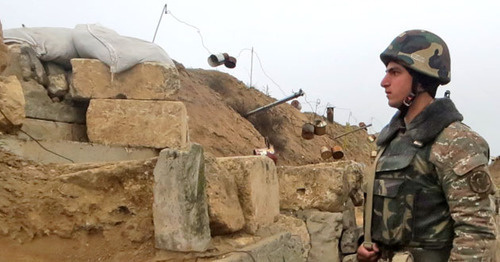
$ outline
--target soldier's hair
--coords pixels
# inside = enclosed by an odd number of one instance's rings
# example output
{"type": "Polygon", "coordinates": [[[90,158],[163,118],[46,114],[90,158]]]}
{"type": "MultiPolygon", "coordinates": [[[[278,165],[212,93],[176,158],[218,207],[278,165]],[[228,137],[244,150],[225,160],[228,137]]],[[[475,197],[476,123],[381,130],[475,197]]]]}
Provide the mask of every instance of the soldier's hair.
{"type": "Polygon", "coordinates": [[[416,88],[419,83],[429,95],[434,98],[436,94],[437,90],[437,89],[440,84],[439,80],[435,78],[418,72],[410,68],[406,68],[412,77],[413,81],[412,86],[414,88],[416,88]]]}

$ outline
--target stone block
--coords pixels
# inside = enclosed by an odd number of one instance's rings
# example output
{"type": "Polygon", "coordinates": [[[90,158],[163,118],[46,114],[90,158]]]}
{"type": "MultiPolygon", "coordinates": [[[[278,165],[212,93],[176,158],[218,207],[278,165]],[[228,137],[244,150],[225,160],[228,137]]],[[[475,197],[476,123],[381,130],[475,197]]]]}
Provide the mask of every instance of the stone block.
{"type": "Polygon", "coordinates": [[[342,232],[343,224],[342,220],[343,215],[340,213],[323,212],[315,210],[306,210],[302,211],[298,211],[297,215],[301,218],[306,221],[306,225],[311,239],[311,247],[307,262],[339,262],[340,260],[339,243],[342,232]]]}
{"type": "Polygon", "coordinates": [[[346,229],[343,231],[342,236],[340,242],[340,251],[342,255],[347,256],[345,255],[355,254],[357,251],[359,238],[363,235],[363,228],[361,227],[351,227],[353,228],[346,229]]]}
{"type": "Polygon", "coordinates": [[[303,258],[307,259],[311,247],[310,242],[310,236],[305,223],[303,220],[290,215],[280,214],[274,218],[276,219],[273,224],[267,227],[263,227],[258,230],[257,235],[261,236],[265,236],[277,234],[281,232],[289,232],[295,237],[300,240],[301,244],[300,248],[303,258]]]}
{"type": "Polygon", "coordinates": [[[219,166],[218,162],[213,158],[207,158],[205,162],[206,168],[207,192],[207,196],[211,233],[213,236],[218,235],[223,235],[241,230],[245,224],[243,213],[238,197],[238,188],[234,177],[225,169],[219,166]]]}
{"type": "Polygon", "coordinates": [[[315,209],[332,212],[342,212],[345,208],[345,204],[349,197],[351,191],[359,189],[362,177],[362,165],[353,161],[338,161],[340,162],[324,163],[311,165],[297,166],[279,166],[278,171],[280,191],[280,208],[286,210],[315,209]]]}
{"type": "Polygon", "coordinates": [[[25,108],[26,112],[26,117],[45,120],[50,120],[60,122],[84,124],[85,120],[88,103],[84,102],[79,102],[66,99],[61,102],[56,102],[52,101],[44,87],[33,80],[21,83],[23,88],[26,104],[25,108]]]}
{"type": "Polygon", "coordinates": [[[111,74],[109,67],[100,61],[95,59],[84,59],[78,58],[71,60],[73,71],[72,80],[70,86],[70,95],[76,99],[117,98],[163,100],[167,99],[178,91],[180,87],[180,81],[178,71],[174,66],[170,67],[160,64],[152,62],[147,62],[136,65],[130,69],[120,73],[115,74],[111,74]]]}
{"type": "Polygon", "coordinates": [[[245,218],[245,230],[250,233],[255,233],[260,227],[268,225],[274,222],[274,218],[279,214],[279,187],[275,164],[271,159],[265,156],[241,156],[237,157],[227,157],[217,158],[217,161],[234,177],[237,184],[239,201],[243,210],[243,214],[245,218]]]}
{"type": "Polygon", "coordinates": [[[13,75],[17,76],[20,81],[28,81],[32,80],[44,86],[48,85],[48,79],[44,67],[39,59],[35,50],[27,43],[21,44],[12,44],[8,45],[8,53],[10,62],[3,73],[5,75],[13,75]]]}
{"type": "Polygon", "coordinates": [[[125,100],[123,99],[93,99],[90,102],[87,112],[87,134],[91,142],[99,143],[107,145],[116,145],[142,147],[163,148],[181,148],[186,146],[188,142],[188,127],[187,110],[182,102],[172,101],[125,100]]]}
{"type": "Polygon", "coordinates": [[[62,140],[85,142],[89,142],[86,133],[86,126],[82,124],[74,124],[59,122],[50,121],[26,118],[21,129],[32,137],[28,137],[25,133],[19,132],[18,137],[22,139],[28,140],[32,138],[39,140],[57,141],[62,140]]]}
{"type": "Polygon", "coordinates": [[[306,261],[300,251],[300,242],[288,232],[283,232],[263,239],[256,243],[243,248],[235,252],[229,252],[229,255],[223,258],[213,260],[211,261],[224,262],[245,262],[268,261],[304,262],[306,261]]]}
{"type": "Polygon", "coordinates": [[[21,126],[25,118],[25,101],[21,84],[15,76],[11,76],[7,77],[0,76],[0,132],[9,132],[21,126]]]}
{"type": "Polygon", "coordinates": [[[56,74],[52,75],[48,75],[48,80],[49,84],[47,89],[50,95],[52,96],[59,97],[63,97],[67,94],[69,89],[65,74],[56,74]]]}
{"type": "Polygon", "coordinates": [[[154,183],[153,192],[154,196],[153,211],[153,217],[155,232],[155,246],[160,249],[189,252],[194,251],[201,252],[207,250],[211,240],[205,188],[206,187],[203,148],[197,144],[192,144],[187,152],[174,149],[165,149],[161,151],[154,172],[154,183]]]}
{"type": "Polygon", "coordinates": [[[47,164],[52,163],[72,163],[97,162],[99,163],[129,160],[146,159],[158,156],[157,150],[149,148],[135,148],[116,146],[110,146],[72,141],[41,141],[38,143],[31,140],[22,140],[15,136],[8,135],[0,136],[0,147],[12,153],[33,161],[47,164]]]}

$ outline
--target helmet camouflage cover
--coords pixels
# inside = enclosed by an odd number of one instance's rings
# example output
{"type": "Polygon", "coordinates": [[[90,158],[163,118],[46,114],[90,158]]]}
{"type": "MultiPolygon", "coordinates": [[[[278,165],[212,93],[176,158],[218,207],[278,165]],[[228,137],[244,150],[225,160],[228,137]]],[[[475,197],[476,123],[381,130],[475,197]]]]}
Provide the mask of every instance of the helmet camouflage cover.
{"type": "Polygon", "coordinates": [[[404,32],[395,38],[380,56],[381,59],[386,66],[390,61],[395,61],[400,63],[405,66],[423,74],[433,77],[439,80],[442,85],[449,83],[451,79],[450,67],[451,67],[449,51],[445,42],[438,36],[430,32],[423,30],[410,30],[404,32]]]}

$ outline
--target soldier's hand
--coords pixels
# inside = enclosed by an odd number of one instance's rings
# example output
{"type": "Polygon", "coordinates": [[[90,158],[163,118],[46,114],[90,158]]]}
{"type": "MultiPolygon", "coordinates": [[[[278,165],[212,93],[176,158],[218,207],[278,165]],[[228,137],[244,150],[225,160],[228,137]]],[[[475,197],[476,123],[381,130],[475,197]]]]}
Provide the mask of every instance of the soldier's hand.
{"type": "Polygon", "coordinates": [[[379,248],[374,242],[372,248],[366,248],[363,244],[358,247],[357,252],[357,258],[359,262],[376,262],[380,257],[379,248]]]}

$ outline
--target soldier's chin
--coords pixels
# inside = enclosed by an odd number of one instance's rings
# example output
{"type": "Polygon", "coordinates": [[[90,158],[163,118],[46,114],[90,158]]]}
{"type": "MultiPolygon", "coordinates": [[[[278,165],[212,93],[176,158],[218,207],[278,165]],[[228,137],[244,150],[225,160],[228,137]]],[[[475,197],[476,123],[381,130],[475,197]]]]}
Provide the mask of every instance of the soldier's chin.
{"type": "Polygon", "coordinates": [[[401,102],[395,102],[388,100],[388,104],[390,107],[399,109],[404,104],[401,102]]]}

